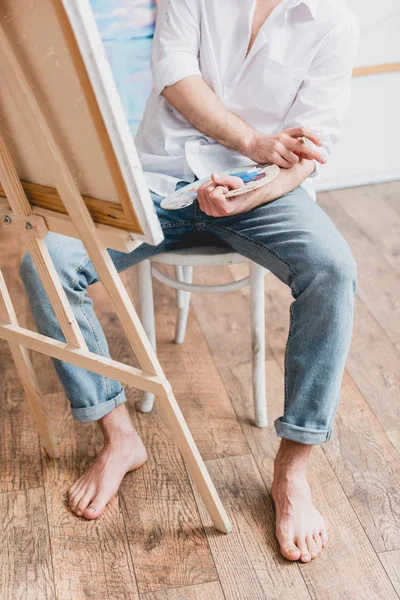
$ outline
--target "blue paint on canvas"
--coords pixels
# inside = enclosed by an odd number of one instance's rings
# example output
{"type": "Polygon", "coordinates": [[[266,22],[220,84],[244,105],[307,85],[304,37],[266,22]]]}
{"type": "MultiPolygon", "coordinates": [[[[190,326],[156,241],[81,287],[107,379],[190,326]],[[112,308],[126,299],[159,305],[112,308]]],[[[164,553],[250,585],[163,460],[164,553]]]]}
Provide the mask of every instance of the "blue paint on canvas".
{"type": "Polygon", "coordinates": [[[117,85],[132,133],[135,134],[144,110],[145,104],[152,86],[152,76],[150,68],[150,59],[152,40],[154,32],[156,11],[155,3],[145,0],[90,0],[95,17],[117,85]]]}

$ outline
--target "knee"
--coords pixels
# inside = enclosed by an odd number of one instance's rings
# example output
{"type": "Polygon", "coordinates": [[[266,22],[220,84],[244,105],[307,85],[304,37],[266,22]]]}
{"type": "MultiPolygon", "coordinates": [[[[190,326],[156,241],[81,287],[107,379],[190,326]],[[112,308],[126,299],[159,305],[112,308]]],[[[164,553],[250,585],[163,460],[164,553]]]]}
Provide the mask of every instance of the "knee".
{"type": "Polygon", "coordinates": [[[333,257],[331,255],[328,265],[328,270],[334,277],[337,281],[352,282],[357,282],[357,271],[358,269],[357,264],[349,247],[346,250],[337,255],[333,257]]]}
{"type": "Polygon", "coordinates": [[[333,239],[322,237],[317,237],[313,236],[303,247],[302,258],[302,277],[300,277],[300,291],[311,285],[316,285],[325,295],[336,296],[351,288],[354,295],[356,294],[357,286],[357,265],[350,248],[346,241],[341,236],[333,239]]]}
{"type": "MultiPolygon", "coordinates": [[[[77,248],[78,240],[70,242],[70,238],[49,232],[45,239],[46,248],[51,261],[59,277],[64,289],[69,288],[75,277],[76,265],[79,265],[82,260],[81,254],[77,255],[77,248]]],[[[26,289],[30,289],[35,290],[41,282],[38,272],[30,254],[26,253],[23,258],[20,265],[19,272],[20,277],[26,289]]]]}
{"type": "Polygon", "coordinates": [[[326,281],[328,281],[332,290],[340,293],[345,288],[352,286],[354,296],[357,290],[357,281],[358,269],[356,261],[348,245],[347,244],[339,249],[335,246],[329,251],[324,253],[323,259],[319,265],[320,270],[326,281]]]}

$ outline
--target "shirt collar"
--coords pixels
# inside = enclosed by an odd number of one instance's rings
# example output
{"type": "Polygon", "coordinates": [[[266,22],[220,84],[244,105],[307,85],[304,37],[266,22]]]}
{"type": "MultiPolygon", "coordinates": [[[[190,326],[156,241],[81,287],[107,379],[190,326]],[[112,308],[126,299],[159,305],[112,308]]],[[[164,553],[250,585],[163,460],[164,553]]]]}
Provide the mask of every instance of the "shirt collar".
{"type": "Polygon", "coordinates": [[[317,18],[316,17],[319,0],[297,0],[299,1],[295,2],[293,6],[295,6],[299,4],[304,4],[309,10],[313,19],[317,18]]]}

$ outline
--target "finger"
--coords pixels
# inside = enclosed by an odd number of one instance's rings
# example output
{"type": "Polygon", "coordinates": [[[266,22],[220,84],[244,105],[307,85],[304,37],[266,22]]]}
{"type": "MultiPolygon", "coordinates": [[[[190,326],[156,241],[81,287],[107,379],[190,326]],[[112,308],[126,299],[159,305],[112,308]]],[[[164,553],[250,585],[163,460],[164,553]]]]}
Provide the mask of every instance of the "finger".
{"type": "Polygon", "coordinates": [[[227,216],[230,212],[232,205],[232,201],[226,198],[225,194],[229,189],[222,186],[218,186],[211,195],[210,200],[210,208],[212,216],[220,217],[223,216],[227,216]]]}
{"type": "Polygon", "coordinates": [[[308,155],[305,154],[301,152],[299,152],[295,150],[293,150],[293,153],[300,158],[298,159],[305,159],[309,160],[309,159],[308,155]]]}
{"type": "Polygon", "coordinates": [[[211,179],[198,186],[197,191],[198,194],[200,190],[202,190],[206,189],[209,185],[213,183],[211,179]]]}
{"type": "Polygon", "coordinates": [[[286,168],[287,169],[292,167],[293,165],[278,153],[276,153],[276,154],[272,156],[273,163],[277,165],[282,168],[286,168]]]}
{"type": "Polygon", "coordinates": [[[213,193],[216,186],[213,184],[211,192],[208,191],[208,187],[204,187],[198,194],[198,201],[201,211],[210,216],[214,216],[214,207],[215,201],[212,200],[209,193],[213,193]]]}
{"type": "Polygon", "coordinates": [[[197,191],[197,199],[200,209],[204,212],[206,202],[205,197],[205,191],[203,187],[201,186],[200,186],[197,191]]]}
{"type": "Polygon", "coordinates": [[[323,145],[318,135],[308,128],[304,127],[296,127],[285,130],[285,132],[292,137],[299,138],[303,136],[307,137],[309,139],[317,145],[322,146],[323,145]]]}
{"type": "Polygon", "coordinates": [[[306,158],[310,159],[314,159],[323,164],[326,162],[326,156],[319,150],[310,145],[304,143],[299,140],[294,149],[300,154],[300,153],[306,158]]]}
{"type": "Polygon", "coordinates": [[[230,200],[226,200],[222,201],[220,199],[213,207],[214,211],[214,215],[220,217],[229,216],[233,210],[233,207],[229,201],[230,200]]]}
{"type": "Polygon", "coordinates": [[[217,184],[227,186],[230,190],[242,188],[244,184],[243,180],[239,177],[221,174],[213,173],[212,176],[213,181],[217,184]]]}
{"type": "Polygon", "coordinates": [[[210,197],[211,199],[217,201],[221,201],[225,200],[225,194],[229,192],[230,191],[228,187],[224,186],[218,186],[211,192],[210,197]]]}
{"type": "Polygon", "coordinates": [[[210,181],[198,187],[197,194],[199,200],[199,196],[204,203],[211,193],[215,189],[216,185],[210,180],[210,181]]]}
{"type": "Polygon", "coordinates": [[[295,163],[299,162],[299,157],[293,152],[287,148],[283,147],[279,151],[282,157],[288,162],[292,165],[297,164],[295,163]]]}

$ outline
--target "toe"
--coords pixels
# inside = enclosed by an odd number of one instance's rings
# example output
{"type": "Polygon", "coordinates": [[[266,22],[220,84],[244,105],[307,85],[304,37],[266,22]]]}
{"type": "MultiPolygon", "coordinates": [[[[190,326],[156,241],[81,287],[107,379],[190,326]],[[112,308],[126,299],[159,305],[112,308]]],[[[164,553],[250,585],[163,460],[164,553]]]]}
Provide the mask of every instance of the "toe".
{"type": "Polygon", "coordinates": [[[75,507],[78,501],[77,499],[78,499],[82,496],[81,489],[81,485],[76,485],[75,483],[75,485],[71,487],[68,493],[69,506],[72,508],[75,507]]]}
{"type": "Polygon", "coordinates": [[[315,558],[318,554],[318,549],[315,543],[314,539],[312,535],[306,537],[306,542],[311,558],[315,558]]]}
{"type": "Polygon", "coordinates": [[[76,491],[71,488],[68,492],[68,500],[70,507],[73,502],[76,495],[76,491]]]}
{"type": "Polygon", "coordinates": [[[298,547],[296,546],[292,540],[282,541],[280,548],[280,550],[283,556],[288,559],[293,561],[297,561],[299,559],[300,555],[300,551],[298,547]]]}
{"type": "Polygon", "coordinates": [[[307,544],[305,540],[305,539],[302,540],[297,542],[297,546],[299,547],[300,553],[300,560],[303,562],[310,562],[311,560],[310,552],[309,552],[307,544]]]}
{"type": "Polygon", "coordinates": [[[79,500],[79,496],[76,494],[69,496],[69,507],[74,513],[79,500]]]}
{"type": "Polygon", "coordinates": [[[324,547],[327,545],[328,539],[328,535],[326,530],[324,527],[320,533],[320,535],[322,543],[322,547],[324,547]]]}
{"type": "Polygon", "coordinates": [[[280,547],[280,551],[282,555],[286,558],[290,560],[297,561],[300,556],[300,550],[296,545],[294,541],[294,537],[293,533],[290,528],[286,527],[277,526],[276,530],[276,534],[280,547]]]}
{"type": "Polygon", "coordinates": [[[77,487],[78,483],[78,481],[76,481],[70,488],[68,492],[69,495],[73,495],[77,487]]]}
{"type": "Polygon", "coordinates": [[[99,495],[93,499],[93,500],[84,512],[83,516],[88,519],[96,519],[102,515],[104,511],[106,506],[111,499],[99,495]]]}
{"type": "Polygon", "coordinates": [[[319,532],[318,532],[313,535],[313,538],[318,551],[318,553],[321,552],[322,548],[322,540],[320,535],[319,532]]]}
{"type": "MultiPolygon", "coordinates": [[[[78,515],[78,508],[81,504],[84,499],[90,492],[90,490],[86,489],[82,486],[79,487],[74,493],[70,495],[69,504],[70,510],[79,516],[82,516],[82,513],[78,515]]],[[[93,496],[93,491],[87,502],[85,508],[86,508],[90,501],[93,496]]]]}
{"type": "Polygon", "coordinates": [[[82,480],[81,482],[81,478],[80,478],[73,484],[69,490],[68,494],[71,495],[75,495],[79,490],[81,486],[82,480]]]}
{"type": "Polygon", "coordinates": [[[85,511],[88,507],[89,506],[92,499],[92,494],[88,492],[88,493],[83,496],[77,505],[75,511],[76,515],[80,517],[83,516],[83,515],[85,511]]]}

